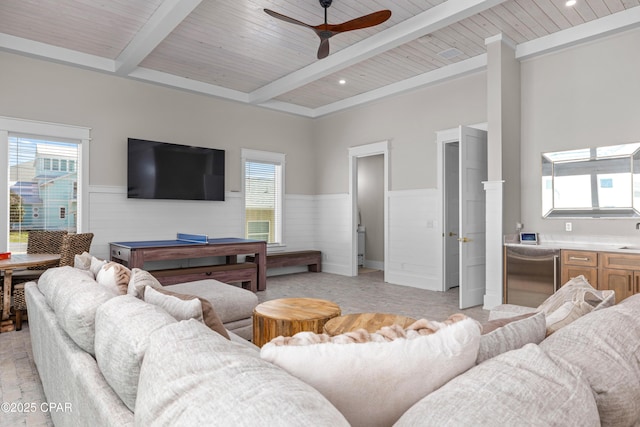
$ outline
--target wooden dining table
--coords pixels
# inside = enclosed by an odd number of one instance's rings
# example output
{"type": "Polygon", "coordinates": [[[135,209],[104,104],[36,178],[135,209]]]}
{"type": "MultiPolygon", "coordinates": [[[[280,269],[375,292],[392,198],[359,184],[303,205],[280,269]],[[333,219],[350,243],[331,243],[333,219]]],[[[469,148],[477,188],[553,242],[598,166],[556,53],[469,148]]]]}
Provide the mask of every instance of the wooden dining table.
{"type": "Polygon", "coordinates": [[[24,269],[29,267],[46,266],[54,265],[58,263],[60,259],[60,254],[12,254],[11,258],[0,260],[0,271],[4,273],[3,292],[3,300],[2,315],[0,323],[0,332],[14,331],[14,324],[10,317],[12,278],[13,270],[24,269]]]}

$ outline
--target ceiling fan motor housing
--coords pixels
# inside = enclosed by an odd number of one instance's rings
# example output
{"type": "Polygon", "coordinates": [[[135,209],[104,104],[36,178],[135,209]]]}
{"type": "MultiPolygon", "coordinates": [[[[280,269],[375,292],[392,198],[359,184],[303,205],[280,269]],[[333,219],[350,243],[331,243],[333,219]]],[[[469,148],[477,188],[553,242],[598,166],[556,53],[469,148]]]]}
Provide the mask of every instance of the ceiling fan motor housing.
{"type": "Polygon", "coordinates": [[[332,0],[319,0],[320,5],[325,9],[331,6],[332,2],[332,0]]]}

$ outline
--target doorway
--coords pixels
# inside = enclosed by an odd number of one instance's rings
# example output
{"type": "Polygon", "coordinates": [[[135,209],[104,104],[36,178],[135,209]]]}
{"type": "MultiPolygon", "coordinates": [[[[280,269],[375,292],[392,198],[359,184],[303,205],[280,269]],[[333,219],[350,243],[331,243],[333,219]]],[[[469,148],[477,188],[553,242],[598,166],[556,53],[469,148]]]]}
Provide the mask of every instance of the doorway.
{"type": "Polygon", "coordinates": [[[358,238],[357,248],[358,256],[358,275],[375,271],[384,270],[384,154],[357,157],[357,190],[358,224],[357,228],[358,238]]]}
{"type": "MultiPolygon", "coordinates": [[[[349,168],[350,184],[349,189],[351,201],[351,222],[352,226],[351,253],[351,275],[356,277],[359,273],[358,240],[362,233],[358,233],[358,226],[365,225],[365,246],[368,232],[368,226],[365,222],[370,220],[363,216],[359,204],[364,202],[359,199],[359,187],[369,178],[373,178],[372,173],[378,175],[372,180],[381,184],[382,188],[377,190],[382,198],[382,228],[381,232],[382,238],[376,237],[377,242],[382,242],[382,248],[377,244],[376,251],[381,249],[382,259],[374,263],[367,263],[366,245],[363,260],[364,267],[370,266],[383,271],[386,280],[386,265],[388,258],[388,174],[389,168],[388,141],[374,143],[349,148],[349,168]],[[359,180],[359,166],[366,170],[371,168],[371,172],[362,177],[362,181],[359,180]],[[375,157],[369,161],[368,157],[375,157]],[[382,164],[380,169],[380,159],[382,164]]],[[[375,217],[380,215],[379,200],[375,209],[378,213],[368,217],[373,218],[372,227],[379,228],[379,220],[376,224],[375,217]]]]}

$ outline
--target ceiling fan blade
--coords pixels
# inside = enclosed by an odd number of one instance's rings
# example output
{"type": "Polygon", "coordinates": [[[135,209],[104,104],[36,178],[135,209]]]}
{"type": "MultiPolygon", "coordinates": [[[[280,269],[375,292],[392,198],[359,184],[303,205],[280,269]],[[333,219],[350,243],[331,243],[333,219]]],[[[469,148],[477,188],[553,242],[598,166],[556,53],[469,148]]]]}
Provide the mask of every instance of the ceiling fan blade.
{"type": "Polygon", "coordinates": [[[264,12],[273,17],[284,21],[290,23],[313,29],[315,29],[316,28],[312,26],[303,22],[289,17],[276,12],[269,9],[264,9],[264,12]]]}
{"type": "MultiPolygon", "coordinates": [[[[378,25],[389,19],[392,14],[390,10],[384,10],[376,12],[339,24],[333,24],[322,25],[323,29],[336,33],[366,28],[378,25]]],[[[316,29],[322,26],[315,26],[316,29]]]]}
{"type": "Polygon", "coordinates": [[[329,54],[330,49],[329,42],[329,38],[321,38],[320,47],[319,45],[317,56],[318,59],[322,59],[328,56],[329,54]]]}

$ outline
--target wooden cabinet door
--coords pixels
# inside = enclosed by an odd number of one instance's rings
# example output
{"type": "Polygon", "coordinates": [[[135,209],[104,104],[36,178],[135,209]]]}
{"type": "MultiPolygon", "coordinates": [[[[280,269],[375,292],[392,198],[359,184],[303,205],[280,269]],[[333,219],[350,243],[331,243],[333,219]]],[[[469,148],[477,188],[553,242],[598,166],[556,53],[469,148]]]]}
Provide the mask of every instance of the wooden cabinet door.
{"type": "Polygon", "coordinates": [[[594,267],[588,267],[569,265],[563,265],[561,272],[561,285],[565,284],[572,279],[581,275],[583,275],[588,282],[595,288],[598,288],[598,269],[594,267]]]}
{"type": "Polygon", "coordinates": [[[616,303],[620,302],[634,293],[634,288],[636,284],[636,275],[639,273],[632,270],[612,269],[602,269],[601,271],[598,290],[614,290],[616,303]]]}

